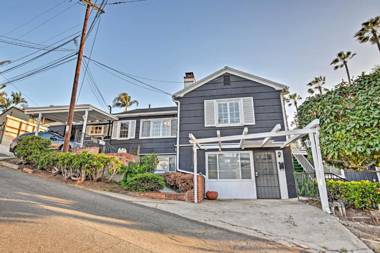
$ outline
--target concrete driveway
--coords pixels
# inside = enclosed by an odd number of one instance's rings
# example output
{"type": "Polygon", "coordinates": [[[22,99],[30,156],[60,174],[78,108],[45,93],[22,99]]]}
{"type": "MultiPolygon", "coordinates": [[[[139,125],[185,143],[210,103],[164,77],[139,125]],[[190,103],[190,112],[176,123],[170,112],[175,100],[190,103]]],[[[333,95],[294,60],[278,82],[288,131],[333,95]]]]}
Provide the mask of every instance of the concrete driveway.
{"type": "Polygon", "coordinates": [[[299,247],[285,246],[277,242],[229,231],[202,223],[197,222],[163,211],[135,204],[131,202],[118,199],[37,177],[17,171],[0,167],[0,253],[16,252],[43,252],[124,252],[164,252],[169,253],[190,252],[302,252],[299,247]]]}
{"type": "Polygon", "coordinates": [[[120,194],[108,193],[102,193],[127,200],[138,204],[155,208],[169,212],[188,218],[233,231],[242,233],[279,242],[283,244],[292,245],[297,245],[310,250],[318,252],[322,251],[335,252],[372,252],[368,247],[340,223],[338,219],[330,215],[323,213],[320,209],[313,206],[307,205],[295,199],[291,200],[242,200],[220,201],[205,201],[200,204],[194,204],[185,202],[173,201],[167,201],[144,199],[132,197],[120,194]]]}

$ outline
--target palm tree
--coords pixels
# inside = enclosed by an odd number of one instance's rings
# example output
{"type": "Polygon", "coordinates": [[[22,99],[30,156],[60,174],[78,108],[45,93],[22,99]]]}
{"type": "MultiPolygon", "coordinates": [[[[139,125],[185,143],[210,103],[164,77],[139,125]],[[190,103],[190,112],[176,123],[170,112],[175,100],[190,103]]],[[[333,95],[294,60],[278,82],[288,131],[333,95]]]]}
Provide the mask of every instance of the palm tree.
{"type": "Polygon", "coordinates": [[[22,106],[26,104],[27,104],[27,100],[22,96],[21,92],[12,92],[11,95],[11,103],[15,106],[21,105],[22,106]]]}
{"type": "Polygon", "coordinates": [[[4,111],[8,109],[12,106],[12,100],[7,97],[4,97],[0,99],[4,101],[1,101],[0,107],[4,110],[4,111]]]}
{"type": "Polygon", "coordinates": [[[362,24],[362,28],[356,33],[354,37],[356,37],[359,42],[362,43],[370,42],[372,44],[377,44],[377,46],[380,53],[380,16],[376,17],[371,19],[363,23],[362,24]]]}
{"type": "Polygon", "coordinates": [[[323,76],[318,76],[306,85],[310,87],[308,90],[308,93],[313,94],[317,91],[319,95],[320,95],[324,94],[322,93],[329,90],[323,87],[324,86],[326,82],[326,78],[323,76]]]}
{"type": "Polygon", "coordinates": [[[287,95],[287,97],[285,99],[288,104],[288,106],[293,106],[293,104],[296,110],[296,114],[298,114],[298,106],[299,108],[298,102],[302,99],[300,95],[296,93],[294,93],[287,95]]]}
{"type": "Polygon", "coordinates": [[[3,108],[3,104],[4,105],[8,104],[8,101],[6,92],[2,90],[0,90],[0,107],[3,108]]]}
{"type": "Polygon", "coordinates": [[[131,96],[127,95],[129,94],[125,92],[122,93],[120,93],[113,101],[113,107],[119,107],[124,109],[124,111],[127,111],[128,109],[128,107],[132,106],[134,103],[137,107],[139,104],[137,100],[132,100],[131,96]]]}
{"type": "Polygon", "coordinates": [[[349,85],[351,85],[351,80],[349,71],[348,66],[348,60],[352,59],[356,54],[357,53],[353,53],[350,51],[344,52],[342,51],[338,53],[336,58],[330,63],[330,65],[334,65],[334,70],[336,70],[340,68],[345,68],[348,80],[349,85]]]}

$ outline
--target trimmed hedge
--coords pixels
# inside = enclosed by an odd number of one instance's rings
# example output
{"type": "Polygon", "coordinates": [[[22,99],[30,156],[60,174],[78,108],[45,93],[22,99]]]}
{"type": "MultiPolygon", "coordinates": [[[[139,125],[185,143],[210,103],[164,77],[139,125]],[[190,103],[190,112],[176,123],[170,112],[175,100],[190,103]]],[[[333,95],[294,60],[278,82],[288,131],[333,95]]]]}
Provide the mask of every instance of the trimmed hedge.
{"type": "Polygon", "coordinates": [[[327,187],[330,200],[343,201],[347,207],[352,207],[358,209],[377,209],[380,204],[380,182],[373,182],[365,180],[361,181],[350,181],[350,182],[331,180],[327,180],[327,187]]]}
{"type": "Polygon", "coordinates": [[[109,180],[117,173],[121,172],[122,168],[122,163],[119,159],[102,154],[94,154],[86,152],[79,153],[63,152],[55,151],[50,148],[50,141],[37,136],[25,136],[20,139],[15,150],[15,155],[19,158],[37,168],[49,170],[54,169],[59,171],[66,178],[76,179],[80,176],[82,180],[89,179],[96,181],[102,179],[107,171],[111,176],[109,180]]]}
{"type": "Polygon", "coordinates": [[[122,181],[121,184],[126,190],[136,192],[147,192],[158,191],[164,188],[165,187],[165,183],[164,178],[160,175],[155,174],[151,173],[141,173],[143,174],[138,174],[131,176],[130,176],[122,181]]]}

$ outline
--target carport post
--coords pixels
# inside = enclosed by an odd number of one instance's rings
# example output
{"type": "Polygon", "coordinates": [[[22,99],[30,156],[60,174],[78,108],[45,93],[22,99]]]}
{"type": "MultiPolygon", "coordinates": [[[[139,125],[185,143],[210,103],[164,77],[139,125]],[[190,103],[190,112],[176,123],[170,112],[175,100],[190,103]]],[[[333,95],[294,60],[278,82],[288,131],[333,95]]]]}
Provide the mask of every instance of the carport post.
{"type": "Polygon", "coordinates": [[[314,164],[315,171],[317,180],[322,210],[327,213],[331,213],[329,206],[328,199],[326,184],[323,165],[321,152],[320,148],[319,137],[319,127],[317,127],[314,132],[309,133],[309,137],[311,144],[312,153],[314,164]]]}
{"type": "Polygon", "coordinates": [[[194,173],[193,177],[193,181],[194,199],[194,203],[198,203],[198,188],[197,165],[197,146],[194,142],[193,147],[193,173],[194,173]]]}
{"type": "Polygon", "coordinates": [[[81,136],[80,145],[81,149],[83,147],[84,143],[85,134],[87,125],[88,117],[88,110],[85,110],[85,113],[83,117],[83,123],[81,136]]]}
{"type": "Polygon", "coordinates": [[[35,136],[38,136],[39,130],[40,130],[40,126],[42,118],[42,113],[39,113],[38,116],[36,124],[36,127],[35,136]]]}

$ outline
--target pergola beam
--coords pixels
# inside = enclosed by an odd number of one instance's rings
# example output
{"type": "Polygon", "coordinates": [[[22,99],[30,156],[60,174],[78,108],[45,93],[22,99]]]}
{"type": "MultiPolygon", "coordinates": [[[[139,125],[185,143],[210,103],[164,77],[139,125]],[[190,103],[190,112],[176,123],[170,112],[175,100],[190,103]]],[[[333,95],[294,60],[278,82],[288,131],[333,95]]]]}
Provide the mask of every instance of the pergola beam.
{"type": "MultiPolygon", "coordinates": [[[[280,124],[276,124],[270,132],[279,132],[277,131],[281,130],[281,126],[280,124]]],[[[269,136],[267,137],[265,137],[263,141],[264,142],[262,142],[260,147],[262,147],[272,138],[269,136]]]]}
{"type": "Polygon", "coordinates": [[[222,149],[222,142],[220,141],[221,135],[220,130],[217,130],[217,136],[219,139],[218,143],[219,149],[220,152],[222,149]]]}
{"type": "Polygon", "coordinates": [[[240,148],[244,149],[245,148],[244,145],[245,136],[248,134],[248,129],[246,126],[243,130],[243,131],[240,142],[240,148]]]}

